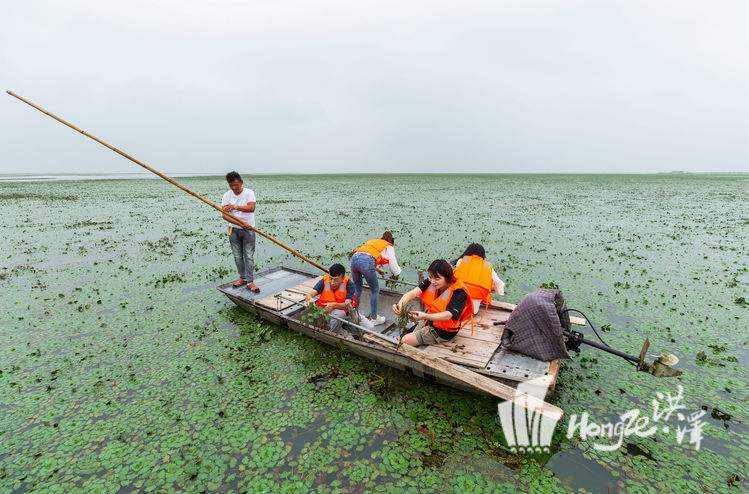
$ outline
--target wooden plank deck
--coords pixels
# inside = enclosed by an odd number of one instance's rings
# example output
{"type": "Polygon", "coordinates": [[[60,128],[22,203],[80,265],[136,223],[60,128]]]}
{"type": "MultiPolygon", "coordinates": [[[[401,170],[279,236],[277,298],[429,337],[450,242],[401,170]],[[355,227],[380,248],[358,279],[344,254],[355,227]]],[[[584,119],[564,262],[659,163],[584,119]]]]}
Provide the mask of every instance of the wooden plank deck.
{"type": "MultiPolygon", "coordinates": [[[[303,282],[292,287],[284,290],[279,294],[283,296],[298,302],[303,302],[307,294],[312,291],[314,286],[322,277],[318,277],[303,282]]],[[[256,304],[274,310],[279,311],[284,310],[294,305],[292,301],[281,299],[276,293],[263,298],[256,302],[256,304]]]]}
{"type": "Polygon", "coordinates": [[[493,322],[505,322],[509,313],[489,309],[482,317],[483,306],[475,317],[472,334],[470,324],[459,331],[455,338],[448,342],[436,345],[430,345],[424,350],[427,354],[447,360],[454,363],[481,369],[485,368],[500,345],[504,326],[499,324],[495,326],[493,322]]]}
{"type": "Polygon", "coordinates": [[[307,287],[310,289],[307,291],[311,291],[318,281],[322,280],[322,276],[318,276],[318,277],[310,279],[294,287],[295,288],[307,287]]]}

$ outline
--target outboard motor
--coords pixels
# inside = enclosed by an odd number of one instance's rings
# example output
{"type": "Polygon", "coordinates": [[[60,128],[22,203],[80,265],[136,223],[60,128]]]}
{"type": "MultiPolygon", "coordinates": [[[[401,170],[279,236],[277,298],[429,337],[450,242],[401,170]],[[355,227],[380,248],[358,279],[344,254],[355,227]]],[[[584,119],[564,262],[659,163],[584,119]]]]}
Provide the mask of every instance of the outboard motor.
{"type": "Polygon", "coordinates": [[[545,361],[561,358],[570,358],[568,351],[579,352],[581,344],[589,345],[625,359],[635,365],[639,371],[647,372],[657,377],[671,377],[681,375],[681,371],[671,368],[679,362],[676,356],[669,354],[655,355],[656,359],[651,364],[644,362],[649,345],[649,339],[646,339],[638,357],[616,350],[604,342],[589,319],[579,310],[567,308],[565,300],[561,290],[541,288],[525,296],[511,314],[505,325],[505,330],[502,336],[502,347],[545,361]],[[572,330],[569,312],[576,312],[583,316],[601,343],[584,339],[583,333],[572,330]]]}

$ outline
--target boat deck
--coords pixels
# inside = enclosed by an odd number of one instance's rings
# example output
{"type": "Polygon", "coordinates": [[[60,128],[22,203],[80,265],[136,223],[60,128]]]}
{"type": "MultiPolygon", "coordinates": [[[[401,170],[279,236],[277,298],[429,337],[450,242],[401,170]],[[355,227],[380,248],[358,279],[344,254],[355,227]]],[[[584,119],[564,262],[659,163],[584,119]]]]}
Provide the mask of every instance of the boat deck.
{"type": "MultiPolygon", "coordinates": [[[[559,361],[544,362],[500,348],[504,325],[495,325],[495,322],[506,323],[513,306],[501,304],[489,306],[487,311],[482,305],[473,328],[473,335],[469,326],[460,330],[457,336],[447,343],[419,347],[426,353],[469,368],[481,374],[514,384],[545,376],[549,378],[553,389],[559,370],[559,361]]],[[[321,277],[307,272],[286,267],[278,267],[257,274],[254,281],[260,289],[260,293],[253,293],[244,287],[235,288],[230,284],[221,285],[218,289],[240,305],[256,307],[258,314],[274,322],[290,321],[299,322],[304,308],[278,296],[301,302],[321,277]]],[[[402,293],[384,288],[381,284],[378,314],[386,316],[386,322],[373,329],[388,336],[396,336],[399,332],[397,325],[397,317],[389,307],[401,297],[402,293]]],[[[369,308],[369,290],[365,283],[359,307],[369,308]]],[[[378,346],[370,340],[362,342],[346,340],[347,344],[378,346]]],[[[344,340],[341,336],[324,331],[328,335],[344,340]]]]}

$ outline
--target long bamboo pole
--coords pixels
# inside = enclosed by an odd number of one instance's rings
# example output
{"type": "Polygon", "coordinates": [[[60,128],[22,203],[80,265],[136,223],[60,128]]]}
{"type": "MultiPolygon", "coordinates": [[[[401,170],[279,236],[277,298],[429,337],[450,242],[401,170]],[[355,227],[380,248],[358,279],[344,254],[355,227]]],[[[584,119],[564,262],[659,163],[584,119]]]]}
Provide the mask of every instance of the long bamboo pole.
{"type": "Polygon", "coordinates": [[[54,119],[103,145],[108,148],[160,177],[226,215],[240,223],[244,228],[248,228],[261,235],[321,270],[327,273],[328,269],[313,261],[297,251],[279,241],[273,237],[259,230],[233,215],[223,211],[220,207],[196,193],[183,186],[167,176],[154,169],[96,137],[71,124],[51,113],[43,109],[11,91],[7,90],[8,94],[20,100],[54,119]]]}

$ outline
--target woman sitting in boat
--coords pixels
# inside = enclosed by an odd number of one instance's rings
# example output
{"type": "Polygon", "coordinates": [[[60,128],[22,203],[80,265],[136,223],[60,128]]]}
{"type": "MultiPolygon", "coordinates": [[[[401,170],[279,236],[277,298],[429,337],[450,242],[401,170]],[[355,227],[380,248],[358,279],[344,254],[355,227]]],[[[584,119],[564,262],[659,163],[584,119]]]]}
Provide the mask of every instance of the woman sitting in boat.
{"type": "Polygon", "coordinates": [[[367,319],[374,325],[383,324],[387,318],[378,315],[379,289],[378,274],[384,276],[385,272],[380,266],[387,264],[394,280],[398,279],[401,269],[398,265],[395,254],[393,234],[389,231],[385,231],[380,239],[371,239],[354,251],[350,266],[352,277],[356,291],[357,299],[361,297],[363,286],[362,277],[366,280],[370,288],[370,312],[367,319]]]}
{"type": "Polygon", "coordinates": [[[308,306],[319,293],[319,297],[314,303],[320,307],[325,307],[330,315],[341,319],[330,317],[328,327],[330,331],[347,337],[351,337],[350,333],[344,329],[342,319],[346,319],[355,324],[359,322],[357,309],[358,305],[353,282],[345,273],[345,269],[343,265],[336,263],[329,268],[329,273],[324,276],[304,298],[308,306]]]}
{"type": "Polygon", "coordinates": [[[491,292],[495,291],[498,295],[503,296],[505,292],[505,284],[499,277],[490,262],[486,261],[486,256],[484,247],[480,244],[476,243],[472,243],[466,249],[462,255],[454,262],[455,266],[454,273],[455,277],[463,281],[473,302],[473,313],[477,315],[481,303],[489,304],[491,301],[491,292]]]}
{"type": "Polygon", "coordinates": [[[419,327],[412,332],[403,336],[401,342],[413,346],[443,343],[453,339],[460,329],[462,323],[472,317],[472,305],[463,282],[454,277],[453,269],[445,259],[438,259],[431,263],[428,269],[428,278],[416,287],[402,296],[398,303],[393,305],[392,310],[398,315],[408,302],[418,297],[427,308],[428,312],[416,311],[409,311],[408,316],[412,321],[422,321],[419,327]]]}

